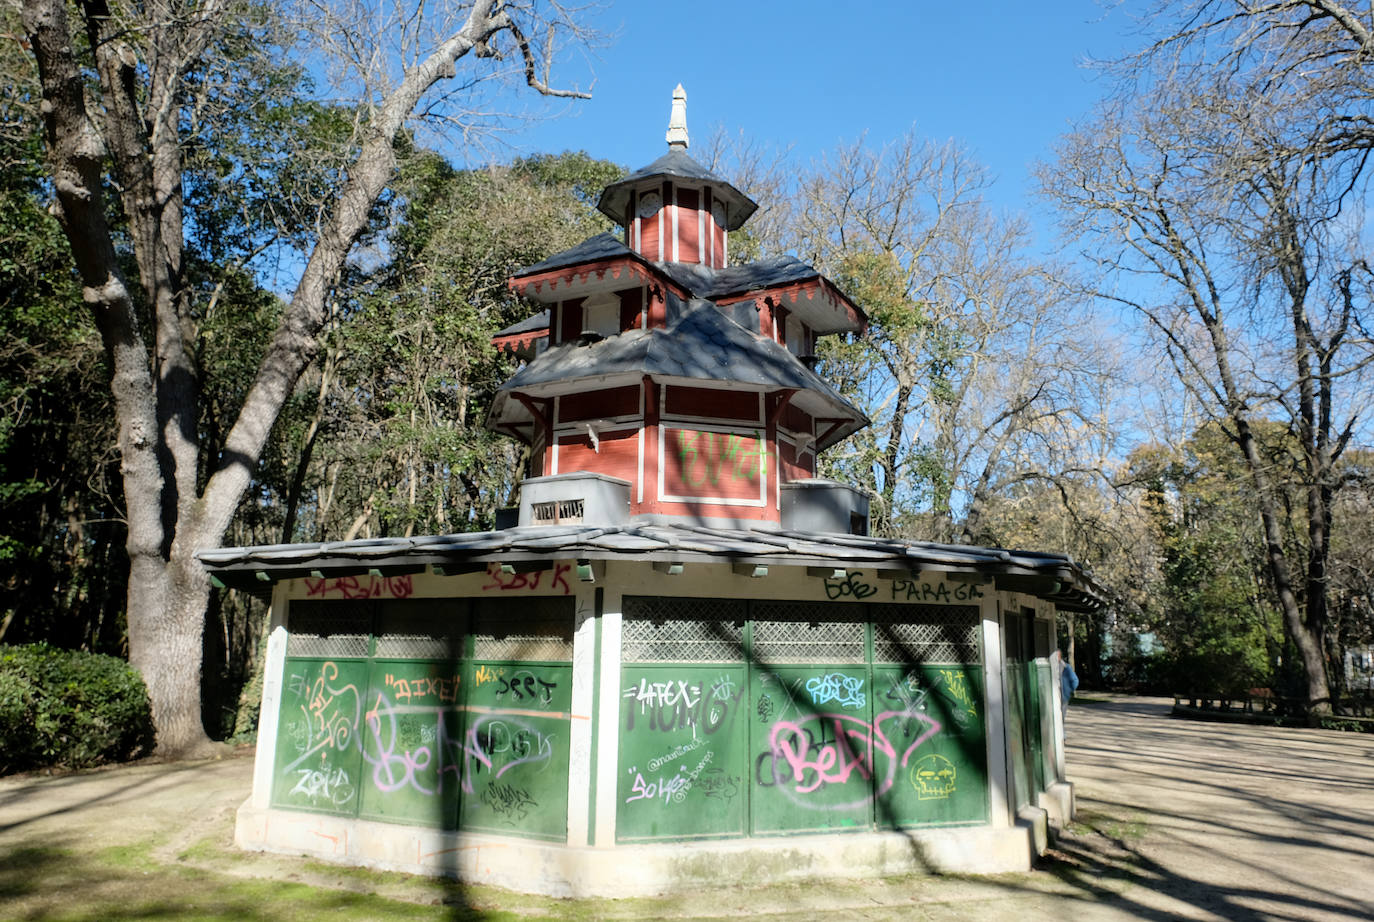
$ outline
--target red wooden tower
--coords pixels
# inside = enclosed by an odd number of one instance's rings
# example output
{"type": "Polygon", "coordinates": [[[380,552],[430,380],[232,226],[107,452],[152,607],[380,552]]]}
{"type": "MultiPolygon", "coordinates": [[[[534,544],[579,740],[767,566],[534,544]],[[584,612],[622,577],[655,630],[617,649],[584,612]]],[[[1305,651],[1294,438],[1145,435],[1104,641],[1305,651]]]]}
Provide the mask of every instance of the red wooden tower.
{"type": "Polygon", "coordinates": [[[579,488],[624,490],[627,521],[689,520],[698,524],[854,532],[866,530],[867,500],[845,486],[815,480],[817,453],[868,424],[867,418],[811,370],[817,336],[861,332],[867,322],[862,310],[814,268],[788,255],[728,266],[729,238],[758,208],[747,196],[688,156],[684,91],[675,90],[666,155],[605,189],[597,207],[623,228],[623,238],[604,233],[517,273],[508,284],[545,311],[498,333],[494,342],[528,361],[499,391],[487,425],[532,446],[532,462],[519,524],[585,521],[579,488]]]}

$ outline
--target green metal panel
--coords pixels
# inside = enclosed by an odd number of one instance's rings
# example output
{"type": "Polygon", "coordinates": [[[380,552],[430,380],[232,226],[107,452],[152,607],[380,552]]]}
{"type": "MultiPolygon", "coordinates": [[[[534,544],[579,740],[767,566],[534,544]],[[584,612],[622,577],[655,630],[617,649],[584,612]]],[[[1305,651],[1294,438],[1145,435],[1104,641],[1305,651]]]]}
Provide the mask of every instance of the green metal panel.
{"type": "Polygon", "coordinates": [[[985,822],[988,816],[988,800],[982,667],[967,665],[927,665],[874,667],[874,726],[884,743],[882,753],[892,766],[874,765],[875,818],[879,827],[985,822]]]}
{"type": "MultiPolygon", "coordinates": [[[[1023,718],[1023,733],[1027,760],[1035,793],[1045,790],[1045,752],[1042,743],[1042,723],[1045,710],[1041,703],[1041,691],[1037,674],[1037,663],[1033,661],[1024,664],[1025,712],[1023,718]]],[[[1033,793],[1030,801],[1036,800],[1033,793]]]]}
{"type": "Polygon", "coordinates": [[[874,727],[868,666],[853,663],[841,665],[779,666],[753,673],[750,691],[752,774],[751,828],[756,833],[796,832],[870,827],[872,820],[872,791],[876,773],[889,788],[899,766],[881,729],[874,727]]]}
{"type": "Polygon", "coordinates": [[[362,727],[367,680],[366,660],[288,658],[284,666],[271,802],[274,806],[355,815],[362,778],[361,756],[357,741],[362,727]]]}
{"type": "Polygon", "coordinates": [[[460,666],[454,662],[428,662],[398,659],[373,660],[359,742],[364,763],[360,815],[369,818],[454,828],[463,768],[463,730],[460,706],[462,686],[460,666]]]}
{"type": "Polygon", "coordinates": [[[1055,762],[1053,671],[1051,663],[1046,659],[1038,659],[1035,664],[1036,670],[1037,697],[1040,704],[1039,712],[1038,741],[1039,745],[1041,790],[1046,790],[1049,783],[1057,779],[1057,768],[1055,762]]]}
{"type": "Polygon", "coordinates": [[[743,665],[629,664],[622,668],[622,686],[617,809],[617,841],[633,841],[742,835],[745,831],[748,793],[747,749],[746,688],[746,669],[743,665]]]}
{"type": "Polygon", "coordinates": [[[1011,780],[1014,791],[1014,804],[1018,808],[1031,802],[1031,774],[1025,739],[1025,726],[1027,703],[1026,683],[1024,663],[1008,661],[1005,671],[1006,699],[1005,706],[1006,729],[1011,780]]]}
{"type": "Polygon", "coordinates": [[[460,825],[466,829],[493,831],[560,840],[566,837],[572,666],[516,661],[475,661],[471,666],[466,705],[468,716],[465,744],[465,766],[460,825]]]}

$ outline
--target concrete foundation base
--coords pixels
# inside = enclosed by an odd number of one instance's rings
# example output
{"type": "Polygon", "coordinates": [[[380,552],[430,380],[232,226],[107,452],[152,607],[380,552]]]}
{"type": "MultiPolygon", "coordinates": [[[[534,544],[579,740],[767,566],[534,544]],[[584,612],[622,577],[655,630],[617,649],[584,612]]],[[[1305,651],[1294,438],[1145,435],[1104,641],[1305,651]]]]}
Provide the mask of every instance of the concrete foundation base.
{"type": "Polygon", "coordinates": [[[246,849],[285,854],[300,854],[363,867],[451,877],[466,883],[494,885],[517,891],[560,897],[623,897],[655,895],[701,887],[795,879],[857,878],[916,873],[997,873],[1029,870],[1035,853],[1043,849],[1033,831],[1020,823],[1010,828],[956,827],[917,830],[583,847],[487,834],[442,831],[324,815],[255,808],[246,802],[237,814],[236,843],[246,849]]]}
{"type": "Polygon", "coordinates": [[[1072,783],[1060,781],[1051,783],[1046,791],[1038,796],[1039,806],[1046,811],[1051,836],[1057,835],[1073,820],[1075,813],[1074,789],[1072,783]]]}

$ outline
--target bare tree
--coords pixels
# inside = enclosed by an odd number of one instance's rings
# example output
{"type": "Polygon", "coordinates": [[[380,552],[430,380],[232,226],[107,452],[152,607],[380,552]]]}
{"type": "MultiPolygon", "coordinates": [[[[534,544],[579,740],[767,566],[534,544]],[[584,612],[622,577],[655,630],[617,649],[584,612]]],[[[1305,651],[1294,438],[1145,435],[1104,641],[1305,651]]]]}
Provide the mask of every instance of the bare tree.
{"type": "Polygon", "coordinates": [[[1105,428],[1095,406],[1106,357],[1083,313],[1084,301],[1073,296],[1060,269],[1029,258],[1029,227],[1022,218],[993,215],[981,198],[989,183],[986,173],[958,144],[925,142],[913,132],[878,148],[862,140],[843,145],[806,169],[789,172],[751,148],[735,155],[746,189],[759,182],[786,195],[762,224],[763,247],[796,252],[836,280],[868,313],[871,327],[863,339],[823,343],[825,369],[874,419],[875,425],[832,454],[827,463],[875,494],[874,529],[882,533],[913,533],[943,541],[993,539],[982,514],[995,495],[1022,483],[1099,470],[1105,428]]]}
{"type": "Polygon", "coordinates": [[[75,8],[92,60],[85,60],[64,0],[26,0],[21,20],[40,73],[55,208],[72,248],[84,291],[109,353],[128,520],[130,661],[143,672],[152,699],[160,752],[173,755],[191,753],[207,744],[199,707],[202,632],[209,585],[193,553],[221,542],[278,415],[319,348],[332,290],[379,197],[396,171],[396,137],[417,113],[439,116],[456,113],[443,89],[465,57],[497,64],[508,54],[529,86],[546,95],[583,95],[549,86],[548,72],[557,36],[578,36],[577,26],[559,4],[480,0],[467,7],[418,5],[389,15],[383,7],[306,7],[344,56],[343,70],[366,80],[359,99],[355,150],[319,218],[308,259],[236,418],[214,457],[202,457],[194,348],[196,305],[184,277],[183,140],[191,78],[227,33],[240,28],[253,9],[225,0],[116,7],[103,0],[81,0],[75,8]],[[118,187],[138,272],[137,291],[125,279],[105,210],[106,169],[118,187]]]}
{"type": "Polygon", "coordinates": [[[1065,142],[1057,166],[1046,174],[1047,183],[1111,281],[1104,295],[1132,309],[1156,335],[1164,359],[1204,412],[1220,423],[1243,457],[1258,506],[1270,581],[1307,677],[1307,701],[1314,717],[1331,711],[1323,645],[1329,584],[1328,565],[1337,461],[1359,431],[1368,398],[1370,345],[1358,319],[1369,302],[1371,275],[1361,256],[1360,222],[1341,217],[1354,178],[1348,159],[1314,156],[1308,126],[1279,89],[1262,96],[1237,88],[1227,72],[1180,71],[1156,71],[1148,94],[1118,102],[1065,142]],[[1278,418],[1297,452],[1266,443],[1263,423],[1278,418]],[[1291,490],[1303,497],[1299,509],[1285,501],[1291,490]]]}
{"type": "Polygon", "coordinates": [[[1232,95],[1282,95],[1292,114],[1299,115],[1310,151],[1323,158],[1374,149],[1374,116],[1368,109],[1374,94],[1374,4],[1334,0],[1190,0],[1184,3],[1160,2],[1147,18],[1147,28],[1160,36],[1137,55],[1117,63],[1118,72],[1127,78],[1126,87],[1151,84],[1159,73],[1172,73],[1177,80],[1223,80],[1232,95]]]}

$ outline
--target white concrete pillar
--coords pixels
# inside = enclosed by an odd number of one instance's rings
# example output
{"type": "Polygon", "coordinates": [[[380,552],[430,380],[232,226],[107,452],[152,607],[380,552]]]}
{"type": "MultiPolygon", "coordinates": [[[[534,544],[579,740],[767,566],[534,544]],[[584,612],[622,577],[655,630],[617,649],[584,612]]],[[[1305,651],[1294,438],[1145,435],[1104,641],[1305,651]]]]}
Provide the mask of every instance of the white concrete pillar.
{"type": "Polygon", "coordinates": [[[277,741],[281,695],[287,644],[287,613],[288,581],[279,581],[274,584],[269,614],[269,632],[264,659],[264,674],[263,693],[260,706],[251,798],[251,804],[256,809],[267,809],[270,803],[275,753],[277,741]]]}
{"type": "Polygon", "coordinates": [[[599,847],[615,846],[617,803],[621,658],[623,621],[621,591],[608,587],[604,595],[599,654],[600,692],[596,717],[597,731],[596,790],[594,826],[594,844],[599,847]]]}
{"type": "Polygon", "coordinates": [[[1062,690],[1062,680],[1063,660],[1060,652],[1057,647],[1052,652],[1050,658],[1052,682],[1053,726],[1054,758],[1056,781],[1067,781],[1065,753],[1065,729],[1062,690]]]}
{"type": "Polygon", "coordinates": [[[577,582],[575,626],[573,641],[568,783],[567,845],[582,846],[588,843],[592,794],[593,731],[593,703],[595,695],[594,675],[597,658],[596,642],[597,622],[595,615],[597,587],[605,585],[603,579],[595,583],[577,582]]]}
{"type": "Polygon", "coordinates": [[[987,745],[988,790],[990,799],[990,822],[993,828],[1004,828],[1011,825],[1012,806],[1008,770],[1005,708],[1006,702],[1001,616],[1003,608],[998,594],[990,593],[982,599],[982,634],[985,675],[985,730],[987,745]]]}

